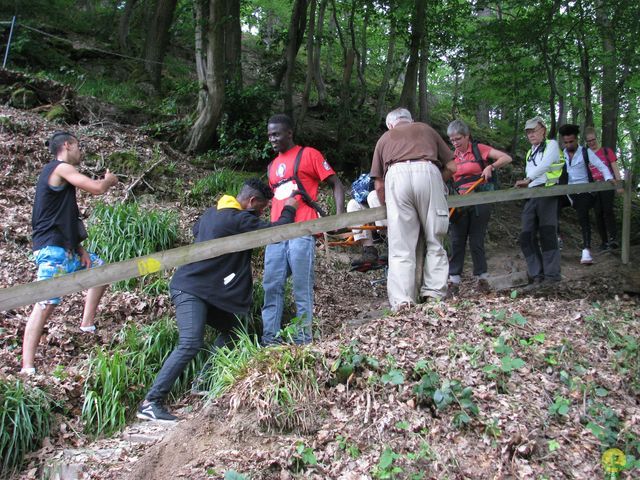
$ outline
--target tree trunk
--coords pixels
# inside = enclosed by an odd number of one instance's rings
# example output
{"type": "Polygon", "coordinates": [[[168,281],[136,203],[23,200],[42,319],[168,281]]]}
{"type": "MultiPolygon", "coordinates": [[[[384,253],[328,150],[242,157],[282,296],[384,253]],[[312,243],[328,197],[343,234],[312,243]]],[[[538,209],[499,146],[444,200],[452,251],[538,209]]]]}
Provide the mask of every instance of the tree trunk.
{"type": "Polygon", "coordinates": [[[418,120],[426,123],[429,119],[429,108],[427,95],[428,93],[427,85],[428,71],[428,55],[425,37],[423,37],[423,43],[420,54],[418,86],[419,110],[418,120]]]}
{"type": "Polygon", "coordinates": [[[169,40],[169,30],[172,22],[177,0],[157,0],[155,7],[155,12],[148,30],[144,50],[145,68],[154,87],[159,91],[161,77],[162,63],[165,55],[169,40]]]}
{"type": "Polygon", "coordinates": [[[127,0],[124,7],[122,14],[119,21],[118,30],[118,42],[119,48],[121,52],[128,52],[128,41],[129,27],[132,14],[135,6],[138,0],[127,0]]]}
{"type": "Polygon", "coordinates": [[[405,77],[402,92],[400,98],[400,105],[406,107],[414,116],[416,111],[416,95],[420,48],[422,36],[424,35],[426,0],[416,0],[414,13],[412,18],[411,27],[412,32],[411,36],[409,61],[407,65],[405,77]]]}
{"type": "Polygon", "coordinates": [[[307,53],[307,69],[304,89],[302,97],[300,113],[296,123],[296,129],[303,123],[308,107],[310,94],[314,76],[314,63],[315,65],[314,52],[315,20],[317,0],[311,0],[309,11],[309,28],[307,34],[307,41],[306,45],[307,53]]]}
{"type": "Polygon", "coordinates": [[[561,126],[567,123],[567,111],[565,103],[565,97],[561,95],[559,95],[558,100],[558,118],[557,122],[558,126],[561,126]]]}
{"type": "Polygon", "coordinates": [[[619,110],[619,100],[616,76],[618,66],[617,51],[615,41],[615,32],[613,28],[608,14],[604,9],[603,3],[598,3],[596,10],[596,20],[599,27],[601,37],[603,52],[602,79],[602,128],[601,145],[615,150],[617,141],[617,126],[619,110]]]}
{"type": "Polygon", "coordinates": [[[308,0],[295,0],[292,11],[291,20],[289,26],[288,38],[284,56],[285,58],[284,72],[281,82],[277,82],[278,86],[284,83],[283,92],[283,99],[286,113],[293,118],[293,80],[295,68],[295,61],[304,36],[306,25],[308,0]]]}
{"type": "Polygon", "coordinates": [[[198,30],[206,27],[206,48],[202,51],[205,55],[200,61],[204,71],[198,70],[198,75],[204,74],[204,78],[199,78],[200,86],[198,109],[198,116],[190,132],[187,150],[196,153],[204,152],[214,144],[216,131],[221,118],[224,104],[224,71],[225,51],[224,32],[225,0],[196,0],[196,43],[204,41],[204,30],[198,34],[198,30]],[[208,13],[208,22],[204,17],[204,13],[208,13]],[[208,3],[208,9],[203,7],[208,3]]]}
{"type": "Polygon", "coordinates": [[[315,31],[315,35],[313,53],[313,77],[318,95],[318,106],[322,105],[326,102],[327,94],[326,87],[322,78],[321,65],[321,49],[324,26],[324,19],[327,3],[328,0],[321,0],[318,11],[318,17],[315,31]]]}
{"type": "Polygon", "coordinates": [[[241,50],[242,52],[241,37],[240,8],[240,0],[226,0],[225,4],[224,31],[225,67],[225,77],[228,82],[238,88],[242,86],[241,50]]]}
{"type": "Polygon", "coordinates": [[[356,38],[354,22],[357,3],[357,0],[352,0],[349,21],[349,28],[351,44],[350,48],[353,52],[355,56],[354,60],[356,63],[356,68],[358,77],[360,84],[360,98],[357,106],[362,107],[366,98],[367,94],[366,82],[361,70],[361,55],[356,44],[356,38]]]}
{"type": "Polygon", "coordinates": [[[363,4],[364,11],[363,24],[361,42],[361,46],[360,50],[361,54],[359,69],[360,75],[364,79],[368,60],[367,33],[369,23],[370,13],[371,7],[368,1],[363,4]]]}
{"type": "Polygon", "coordinates": [[[397,31],[397,27],[395,17],[390,14],[390,24],[389,41],[386,56],[385,68],[383,78],[378,93],[378,98],[376,108],[376,115],[379,120],[385,117],[386,97],[389,90],[389,86],[395,54],[395,47],[397,31]]]}

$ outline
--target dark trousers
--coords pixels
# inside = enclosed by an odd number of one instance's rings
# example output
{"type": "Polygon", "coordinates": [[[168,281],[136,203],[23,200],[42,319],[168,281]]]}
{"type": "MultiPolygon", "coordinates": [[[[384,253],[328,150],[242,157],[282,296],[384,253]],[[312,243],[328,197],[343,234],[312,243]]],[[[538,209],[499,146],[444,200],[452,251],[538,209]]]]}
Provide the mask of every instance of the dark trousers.
{"type": "Polygon", "coordinates": [[[593,207],[595,198],[593,194],[586,192],[585,193],[573,194],[560,197],[558,208],[558,213],[563,207],[571,206],[575,209],[581,229],[582,237],[582,248],[591,249],[591,235],[590,212],[591,208],[593,207]]]}
{"type": "Polygon", "coordinates": [[[557,225],[558,197],[543,197],[541,198],[531,198],[526,202],[522,212],[522,227],[520,237],[520,245],[525,258],[529,277],[533,279],[537,278],[541,280],[547,279],[554,280],[560,280],[560,254],[557,241],[557,225]]]}
{"type": "Polygon", "coordinates": [[[473,264],[473,274],[477,276],[486,273],[488,269],[486,260],[484,243],[492,208],[491,205],[476,205],[471,207],[459,218],[457,222],[451,224],[449,231],[452,249],[452,254],[449,263],[449,275],[458,275],[462,274],[467,240],[468,238],[473,264]]]}
{"type": "Polygon", "coordinates": [[[205,325],[209,325],[220,332],[214,343],[214,350],[223,346],[231,346],[237,338],[236,331],[243,327],[235,314],[221,310],[198,297],[179,290],[171,289],[172,301],[176,308],[176,318],[179,334],[178,345],[166,360],[163,365],[146,397],[148,401],[158,402],[162,403],[168,395],[175,381],[182,373],[191,360],[197,355],[204,345],[205,325]]]}
{"type": "Polygon", "coordinates": [[[597,228],[603,245],[607,244],[608,242],[616,240],[617,236],[617,227],[614,208],[615,191],[611,190],[612,191],[605,191],[597,192],[594,208],[597,228]]]}

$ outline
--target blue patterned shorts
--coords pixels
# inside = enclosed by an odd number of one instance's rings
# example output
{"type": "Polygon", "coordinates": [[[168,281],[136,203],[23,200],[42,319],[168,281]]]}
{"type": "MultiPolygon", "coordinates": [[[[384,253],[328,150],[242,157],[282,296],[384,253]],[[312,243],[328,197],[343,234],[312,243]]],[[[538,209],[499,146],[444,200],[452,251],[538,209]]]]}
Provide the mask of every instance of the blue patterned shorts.
{"type": "MultiPolygon", "coordinates": [[[[77,271],[85,269],[78,254],[57,246],[47,246],[34,252],[35,261],[38,268],[37,275],[37,281],[57,277],[77,271]]],[[[103,265],[104,261],[90,251],[91,267],[95,267],[103,265]]],[[[62,300],[58,297],[38,303],[43,304],[50,304],[57,305],[62,300]]]]}

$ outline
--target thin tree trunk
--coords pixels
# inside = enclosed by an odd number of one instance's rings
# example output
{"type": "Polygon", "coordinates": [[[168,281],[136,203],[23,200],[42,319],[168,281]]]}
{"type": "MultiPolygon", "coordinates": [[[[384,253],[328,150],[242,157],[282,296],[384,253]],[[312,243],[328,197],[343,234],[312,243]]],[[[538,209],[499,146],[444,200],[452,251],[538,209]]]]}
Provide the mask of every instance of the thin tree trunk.
{"type": "Polygon", "coordinates": [[[225,67],[225,74],[226,80],[237,88],[242,88],[242,83],[241,52],[242,51],[241,38],[240,7],[240,0],[226,0],[225,4],[224,31],[225,67]]]}
{"type": "MultiPolygon", "coordinates": [[[[221,118],[224,104],[224,62],[225,58],[224,41],[224,28],[223,24],[225,13],[225,0],[208,0],[208,14],[207,31],[205,77],[200,83],[201,87],[198,116],[191,130],[187,150],[191,152],[200,153],[205,151],[213,145],[215,141],[216,130],[221,118]]],[[[196,29],[204,27],[205,21],[197,21],[196,29]]],[[[199,34],[202,41],[203,32],[199,34]]],[[[201,13],[207,11],[202,8],[201,13]]],[[[196,17],[199,12],[196,8],[196,17]]]]}
{"type": "Polygon", "coordinates": [[[378,93],[378,98],[376,108],[376,116],[380,119],[385,116],[386,97],[389,90],[389,86],[395,54],[395,49],[397,30],[396,20],[394,16],[390,14],[390,22],[389,41],[386,56],[385,68],[383,78],[378,93]]]}
{"type": "Polygon", "coordinates": [[[428,53],[426,44],[426,36],[423,36],[423,44],[420,52],[419,71],[418,85],[419,111],[418,120],[425,123],[429,121],[429,113],[427,81],[428,75],[428,53]]]}
{"type": "Polygon", "coordinates": [[[309,28],[307,34],[307,41],[306,45],[307,53],[307,69],[304,89],[302,97],[300,114],[296,123],[296,129],[301,125],[304,120],[309,104],[309,100],[314,74],[314,63],[315,65],[314,55],[315,16],[316,12],[317,0],[311,0],[309,11],[309,28]]]}
{"type": "Polygon", "coordinates": [[[284,84],[283,91],[282,91],[285,109],[285,113],[293,118],[293,79],[295,68],[295,61],[305,33],[307,14],[307,8],[308,4],[307,0],[295,0],[292,11],[285,54],[285,58],[284,73],[280,82],[276,82],[277,86],[284,84]]]}
{"type": "Polygon", "coordinates": [[[452,100],[452,105],[451,114],[452,118],[457,118],[459,114],[459,107],[460,85],[460,69],[457,62],[452,66],[455,73],[454,82],[454,86],[452,100]]]}
{"type": "Polygon", "coordinates": [[[361,64],[361,55],[356,44],[356,38],[354,22],[357,2],[357,0],[352,0],[351,6],[351,10],[349,18],[349,28],[351,44],[350,48],[353,52],[355,56],[354,60],[356,63],[356,69],[360,85],[360,98],[357,103],[360,108],[363,105],[367,95],[366,81],[363,76],[360,68],[361,64]]]}
{"type": "Polygon", "coordinates": [[[400,105],[406,107],[415,115],[416,111],[416,96],[420,46],[422,37],[424,34],[426,0],[415,0],[415,6],[414,13],[412,17],[412,32],[411,36],[409,61],[407,65],[405,77],[402,92],[400,98],[400,105]]]}
{"type": "Polygon", "coordinates": [[[122,14],[120,17],[118,28],[118,40],[119,48],[121,52],[126,52],[128,49],[128,41],[129,27],[132,14],[135,6],[138,0],[127,0],[124,7],[122,14]]]}
{"type": "Polygon", "coordinates": [[[161,78],[162,64],[165,55],[169,40],[169,31],[172,22],[177,0],[157,0],[153,17],[147,33],[144,52],[145,68],[154,87],[159,91],[161,78]]]}
{"type": "Polygon", "coordinates": [[[368,1],[363,4],[364,12],[361,46],[360,50],[361,54],[359,69],[359,73],[362,78],[365,78],[365,74],[368,60],[368,43],[367,32],[369,23],[371,6],[368,1]]]}
{"type": "Polygon", "coordinates": [[[599,27],[601,37],[603,53],[602,78],[602,129],[601,144],[615,150],[617,141],[617,126],[619,110],[619,100],[616,76],[618,66],[617,51],[614,37],[615,33],[612,27],[610,19],[602,3],[598,3],[596,9],[596,20],[599,27]]]}
{"type": "Polygon", "coordinates": [[[318,95],[318,106],[324,105],[326,102],[327,94],[326,87],[322,78],[321,65],[321,49],[324,26],[324,19],[327,3],[328,0],[321,0],[318,11],[318,15],[313,51],[313,77],[318,95]]]}

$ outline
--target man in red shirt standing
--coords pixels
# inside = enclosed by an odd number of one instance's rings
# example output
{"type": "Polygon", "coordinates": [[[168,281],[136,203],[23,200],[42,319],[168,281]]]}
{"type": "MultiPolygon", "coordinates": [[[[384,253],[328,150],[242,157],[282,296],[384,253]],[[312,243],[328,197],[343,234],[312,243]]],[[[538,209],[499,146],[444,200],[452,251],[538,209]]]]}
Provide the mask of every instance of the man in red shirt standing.
{"type": "MultiPolygon", "coordinates": [[[[293,142],[293,122],[287,115],[279,114],[271,117],[268,122],[268,139],[278,156],[268,165],[268,181],[274,192],[271,209],[271,219],[278,219],[287,198],[295,195],[299,202],[295,223],[319,218],[316,202],[320,183],[326,181],[332,188],[335,201],[337,214],[344,213],[344,190],[341,182],[334,171],[319,151],[311,147],[300,147],[293,142]]],[[[263,285],[265,297],[262,312],[263,331],[262,345],[278,343],[285,300],[285,286],[287,278],[291,276],[297,316],[300,323],[293,341],[299,345],[312,342],[312,332],[315,240],[312,234],[266,246],[263,285]]]]}

